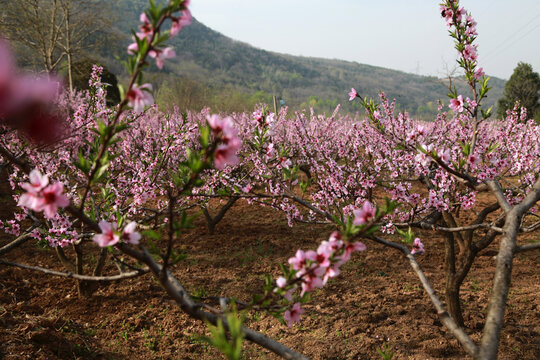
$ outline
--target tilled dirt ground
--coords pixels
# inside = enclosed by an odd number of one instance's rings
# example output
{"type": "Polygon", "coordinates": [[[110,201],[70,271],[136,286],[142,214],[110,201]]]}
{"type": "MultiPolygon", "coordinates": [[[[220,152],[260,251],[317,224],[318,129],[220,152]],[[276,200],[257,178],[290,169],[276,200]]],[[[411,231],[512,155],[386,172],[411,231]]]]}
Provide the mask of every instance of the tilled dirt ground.
{"type": "MultiPolygon", "coordinates": [[[[47,276],[36,272],[0,265],[0,359],[218,359],[224,357],[200,338],[207,333],[206,325],[185,315],[149,275],[103,286],[90,298],[78,299],[74,280],[47,276]]],[[[251,313],[247,325],[314,359],[379,359],[377,350],[387,347],[395,353],[395,359],[462,359],[467,357],[456,341],[441,324],[428,298],[406,260],[396,252],[374,243],[367,243],[368,249],[354,256],[344,267],[341,275],[315,293],[300,324],[289,328],[264,313],[251,313]]],[[[178,244],[188,255],[173,271],[191,292],[200,296],[229,296],[248,301],[252,294],[262,291],[264,273],[279,275],[279,264],[286,263],[298,248],[313,249],[331,233],[329,226],[300,224],[290,228],[282,215],[269,208],[264,208],[238,201],[217,226],[215,235],[209,235],[202,216],[196,221],[197,227],[184,236],[178,244]]],[[[499,359],[540,359],[540,251],[517,254],[514,263],[513,277],[499,353],[499,359]]],[[[498,243],[494,243],[479,256],[463,286],[462,295],[467,331],[478,342],[484,322],[498,243]]],[[[443,239],[424,233],[422,238],[427,250],[418,260],[440,296],[444,298],[443,239]]],[[[53,250],[39,247],[31,241],[7,254],[5,260],[63,270],[53,250]]],[[[244,359],[275,359],[275,355],[253,344],[245,343],[244,359]]],[[[96,257],[96,247],[89,243],[84,250],[96,257]]],[[[0,247],[12,238],[2,235],[0,247]]],[[[9,207],[4,206],[2,215],[7,214],[9,207]]]]}

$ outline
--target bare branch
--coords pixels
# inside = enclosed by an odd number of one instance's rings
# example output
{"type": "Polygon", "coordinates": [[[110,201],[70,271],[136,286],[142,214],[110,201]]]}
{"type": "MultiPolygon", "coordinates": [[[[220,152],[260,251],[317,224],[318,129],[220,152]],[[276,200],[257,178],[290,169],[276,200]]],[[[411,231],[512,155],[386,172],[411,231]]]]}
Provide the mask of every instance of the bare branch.
{"type": "Polygon", "coordinates": [[[531,250],[535,250],[540,249],[540,242],[538,242],[536,243],[523,245],[516,247],[515,253],[523,252],[531,250]]]}
{"type": "Polygon", "coordinates": [[[41,267],[28,265],[17,263],[5,261],[0,258],[0,264],[17,267],[30,270],[37,271],[47,274],[57,276],[74,279],[87,281],[104,282],[108,282],[132,278],[145,274],[149,272],[149,268],[144,268],[137,271],[134,271],[111,276],[95,276],[81,275],[71,272],[61,272],[41,267]]]}
{"type": "Polygon", "coordinates": [[[512,209],[512,208],[506,199],[506,198],[503,193],[501,186],[498,181],[494,180],[491,180],[487,182],[488,186],[495,196],[499,204],[506,214],[507,213],[512,209]]]}
{"type": "MultiPolygon", "coordinates": [[[[513,261],[514,254],[516,250],[516,239],[522,216],[533,206],[540,200],[540,176],[536,181],[528,195],[518,204],[508,212],[507,208],[511,206],[505,201],[497,199],[507,214],[504,227],[504,234],[501,239],[493,285],[486,321],[484,328],[479,354],[480,359],[495,359],[497,355],[501,328],[502,328],[507,297],[510,284],[513,261]]],[[[502,191],[499,185],[493,182],[489,182],[489,186],[493,191],[502,195],[502,191]]]]}
{"type": "MultiPolygon", "coordinates": [[[[162,265],[156,262],[148,252],[144,248],[142,253],[124,244],[120,244],[119,247],[124,253],[148,265],[154,275],[160,282],[166,291],[180,306],[187,314],[196,319],[207,321],[215,325],[220,318],[224,325],[228,330],[228,323],[226,319],[215,314],[207,312],[202,310],[203,304],[195,303],[191,297],[176,278],[172,274],[170,271],[166,270],[166,276],[161,276],[162,272],[162,265]]],[[[258,332],[248,328],[242,327],[246,339],[251,341],[271,351],[285,359],[298,360],[309,360],[304,356],[297,353],[293,350],[274,340],[258,332]]]]}
{"type": "Polygon", "coordinates": [[[410,252],[408,248],[404,245],[396,243],[374,236],[370,236],[369,239],[384,245],[401,251],[409,261],[412,268],[420,280],[426,292],[430,298],[442,322],[457,339],[469,354],[474,357],[478,353],[479,349],[465,332],[454,320],[449,314],[439,299],[420,266],[417,262],[414,256],[410,252]]]}
{"type": "Polygon", "coordinates": [[[532,232],[540,228],[540,221],[537,222],[529,226],[524,228],[520,228],[520,232],[532,232]]]}
{"type": "Polygon", "coordinates": [[[4,255],[4,254],[21,245],[31,238],[33,236],[29,233],[33,230],[38,226],[38,224],[34,224],[24,233],[8,244],[0,248],[0,255],[4,255]]]}

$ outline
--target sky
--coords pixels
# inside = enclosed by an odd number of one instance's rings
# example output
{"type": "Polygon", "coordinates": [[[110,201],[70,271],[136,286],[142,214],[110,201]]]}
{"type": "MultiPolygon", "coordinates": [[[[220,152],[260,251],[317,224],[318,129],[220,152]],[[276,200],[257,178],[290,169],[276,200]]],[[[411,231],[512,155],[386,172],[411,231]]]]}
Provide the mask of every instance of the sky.
{"type": "MultiPolygon", "coordinates": [[[[439,1],[435,0],[192,0],[190,8],[194,17],[207,26],[227,36],[265,50],[295,55],[347,60],[423,75],[446,77],[455,69],[457,54],[444,21],[440,16],[439,1]]],[[[534,71],[540,72],[540,0],[462,0],[460,4],[469,10],[477,21],[479,62],[487,75],[508,79],[519,61],[531,64],[534,71]]]]}

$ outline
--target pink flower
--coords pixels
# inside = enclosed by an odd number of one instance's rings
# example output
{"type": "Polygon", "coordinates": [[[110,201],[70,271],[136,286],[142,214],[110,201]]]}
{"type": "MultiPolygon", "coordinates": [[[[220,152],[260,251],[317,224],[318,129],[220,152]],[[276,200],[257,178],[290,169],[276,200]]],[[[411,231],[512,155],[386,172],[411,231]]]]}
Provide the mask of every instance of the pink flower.
{"type": "Polygon", "coordinates": [[[237,153],[241,146],[241,142],[237,135],[237,131],[233,126],[233,121],[231,117],[222,118],[218,115],[214,114],[215,115],[207,116],[207,120],[210,127],[215,135],[219,136],[222,143],[217,148],[214,155],[214,164],[217,169],[222,170],[228,165],[237,165],[239,161],[237,153]]]}
{"type": "Polygon", "coordinates": [[[328,241],[323,241],[321,244],[326,246],[330,248],[332,252],[334,252],[342,248],[344,244],[342,240],[342,236],[338,231],[334,231],[330,236],[328,241]]]}
{"type": "Polygon", "coordinates": [[[211,115],[207,116],[208,123],[214,134],[218,135],[221,133],[226,136],[233,136],[236,134],[233,126],[234,122],[230,116],[223,118],[216,114],[211,115]]]}
{"type": "Polygon", "coordinates": [[[337,277],[340,273],[340,266],[345,262],[341,261],[334,264],[333,264],[327,268],[323,278],[323,285],[327,285],[326,284],[329,278],[337,277]]]}
{"type": "Polygon", "coordinates": [[[443,5],[441,5],[440,10],[441,8],[441,13],[442,17],[444,17],[446,21],[448,26],[452,25],[453,19],[453,10],[443,5]]]}
{"type": "Polygon", "coordinates": [[[163,49],[158,49],[150,50],[148,54],[151,58],[152,57],[156,59],[156,64],[160,70],[161,68],[162,70],[163,64],[165,59],[170,58],[172,58],[176,56],[175,52],[172,47],[167,47],[163,49]]]}
{"type": "Polygon", "coordinates": [[[301,308],[301,304],[299,303],[295,303],[291,309],[284,312],[284,319],[288,324],[289,328],[290,327],[295,323],[299,322],[300,320],[300,315],[306,312],[305,311],[305,310],[301,308]]]}
{"type": "Polygon", "coordinates": [[[416,130],[411,130],[407,135],[406,141],[409,142],[414,141],[420,136],[425,136],[427,132],[427,130],[424,126],[420,125],[419,125],[416,130]]]}
{"type": "Polygon", "coordinates": [[[476,166],[479,162],[479,157],[473,154],[470,154],[468,157],[467,162],[471,167],[472,168],[476,167],[476,166]]]}
{"type": "Polygon", "coordinates": [[[146,38],[146,39],[150,40],[152,36],[154,31],[153,26],[144,12],[140,14],[140,21],[144,24],[140,25],[140,32],[137,33],[137,37],[140,39],[146,38]]]}
{"type": "Polygon", "coordinates": [[[129,45],[127,49],[128,49],[128,54],[135,54],[137,53],[139,49],[137,41],[136,41],[134,37],[133,40],[134,42],[129,45]]]}
{"type": "Polygon", "coordinates": [[[341,259],[345,262],[349,260],[353,252],[366,250],[366,245],[360,242],[356,242],[354,243],[350,243],[346,245],[345,250],[341,257],[341,259]]]}
{"type": "Polygon", "coordinates": [[[46,175],[41,175],[41,173],[36,169],[35,169],[30,172],[29,177],[30,183],[25,183],[21,185],[22,188],[31,193],[36,194],[38,193],[48,185],[49,181],[48,176],[46,175]]]}
{"type": "Polygon", "coordinates": [[[222,170],[228,165],[234,166],[238,164],[239,160],[237,155],[237,151],[240,147],[236,145],[238,143],[236,142],[229,144],[220,144],[217,148],[214,155],[214,165],[218,170],[222,170]]]}
{"type": "Polygon", "coordinates": [[[280,163],[280,166],[284,168],[289,169],[292,165],[292,161],[288,158],[284,157],[280,157],[279,159],[280,163]]]}
{"type": "MultiPolygon", "coordinates": [[[[192,17],[191,13],[188,8],[181,13],[183,14],[179,17],[171,17],[172,21],[172,24],[170,32],[171,37],[177,35],[180,30],[184,27],[190,25],[192,21],[192,17]]],[[[187,6],[185,2],[184,4],[187,6]]]]}
{"type": "Polygon", "coordinates": [[[23,207],[36,211],[39,211],[37,210],[41,201],[41,197],[37,194],[32,192],[23,193],[20,197],[17,205],[23,207]]]}
{"type": "Polygon", "coordinates": [[[320,277],[326,273],[326,269],[321,267],[316,267],[307,273],[303,274],[302,281],[302,287],[301,296],[303,296],[305,292],[309,292],[314,290],[316,288],[322,288],[324,285],[323,281],[320,277]]]}
{"type": "Polygon", "coordinates": [[[70,202],[68,197],[62,194],[63,192],[63,183],[57,182],[44,188],[42,192],[43,196],[40,200],[35,210],[38,211],[44,211],[44,216],[48,218],[53,218],[56,213],[57,213],[58,207],[64,207],[68,206],[70,202]]]}
{"type": "Polygon", "coordinates": [[[122,233],[121,240],[135,245],[139,244],[139,240],[141,239],[141,234],[135,231],[136,226],[136,222],[130,222],[129,224],[125,226],[122,233]]]}
{"type": "Polygon", "coordinates": [[[463,112],[464,108],[464,104],[462,95],[457,96],[459,97],[450,100],[450,104],[449,106],[455,113],[459,113],[463,112]]]}
{"type": "Polygon", "coordinates": [[[310,260],[318,263],[318,266],[323,267],[329,267],[331,263],[330,260],[331,255],[332,256],[333,252],[331,248],[327,245],[326,244],[322,244],[318,247],[317,252],[316,252],[312,250],[308,250],[306,253],[306,258],[310,260]]]}
{"type": "Polygon", "coordinates": [[[354,88],[351,88],[351,90],[348,94],[350,98],[349,97],[349,101],[355,100],[353,99],[360,96],[358,94],[357,92],[354,88]]]}
{"type": "Polygon", "coordinates": [[[440,158],[443,162],[448,163],[450,162],[451,158],[450,150],[448,149],[446,149],[440,156],[440,158]]]}
{"type": "Polygon", "coordinates": [[[465,35],[470,37],[478,35],[477,31],[475,26],[471,26],[467,28],[465,32],[465,35]]]}
{"type": "Polygon", "coordinates": [[[415,238],[411,252],[411,254],[418,254],[420,255],[424,253],[425,252],[424,247],[424,246],[420,240],[420,238],[415,238]]]}
{"type": "Polygon", "coordinates": [[[58,207],[64,207],[68,206],[70,202],[68,197],[62,194],[63,192],[63,183],[57,182],[48,186],[49,180],[46,175],[42,175],[38,170],[34,169],[30,174],[30,183],[25,183],[21,185],[27,192],[21,195],[19,199],[18,205],[39,212],[44,211],[44,216],[48,218],[53,218],[57,212],[58,207]]]}
{"type": "Polygon", "coordinates": [[[280,277],[276,280],[276,284],[279,288],[283,288],[286,284],[287,282],[285,278],[284,277],[280,277]]]}
{"type": "Polygon", "coordinates": [[[263,115],[263,114],[262,110],[258,109],[259,110],[255,110],[252,114],[254,121],[255,121],[260,125],[262,125],[263,115]]]}
{"type": "Polygon", "coordinates": [[[365,201],[361,209],[357,209],[353,211],[353,213],[355,217],[353,221],[353,225],[361,225],[365,224],[375,217],[376,213],[376,209],[369,201],[365,201]]]}
{"type": "Polygon", "coordinates": [[[295,257],[289,258],[288,262],[292,265],[294,270],[300,270],[304,268],[305,268],[307,257],[306,259],[306,255],[304,251],[299,249],[296,253],[295,257]]]}
{"type": "Polygon", "coordinates": [[[459,24],[462,20],[462,17],[467,14],[464,8],[465,7],[460,7],[462,8],[459,8],[456,14],[456,20],[459,24]]]}
{"type": "Polygon", "coordinates": [[[102,232],[101,234],[97,234],[93,237],[93,241],[94,241],[101,247],[105,247],[113,245],[119,242],[120,238],[116,231],[117,227],[117,223],[110,223],[104,220],[99,221],[99,226],[102,232]]]}
{"type": "Polygon", "coordinates": [[[265,155],[266,160],[268,160],[274,157],[275,153],[274,143],[270,143],[266,148],[265,155]]]}
{"type": "Polygon", "coordinates": [[[16,68],[14,59],[11,52],[8,47],[8,46],[4,41],[0,40],[0,116],[2,116],[5,108],[9,101],[8,100],[11,92],[10,88],[12,85],[16,68]]]}
{"type": "Polygon", "coordinates": [[[465,47],[463,51],[462,52],[463,58],[466,60],[475,61],[477,58],[476,48],[472,45],[465,45],[465,47]]]}
{"type": "Polygon", "coordinates": [[[480,80],[483,76],[484,78],[485,74],[482,67],[480,67],[475,71],[474,76],[474,77],[476,80],[480,80]]]}
{"type": "Polygon", "coordinates": [[[154,100],[150,92],[152,89],[152,85],[147,83],[140,86],[134,85],[131,89],[127,94],[128,102],[129,106],[132,106],[136,113],[141,113],[144,109],[145,106],[153,104],[154,100]]]}
{"type": "Polygon", "coordinates": [[[14,60],[6,44],[0,39],[0,122],[4,124],[19,130],[32,140],[38,143],[49,143],[55,140],[62,131],[62,120],[57,114],[56,102],[60,88],[60,83],[44,77],[37,77],[33,75],[18,75],[14,60]]]}

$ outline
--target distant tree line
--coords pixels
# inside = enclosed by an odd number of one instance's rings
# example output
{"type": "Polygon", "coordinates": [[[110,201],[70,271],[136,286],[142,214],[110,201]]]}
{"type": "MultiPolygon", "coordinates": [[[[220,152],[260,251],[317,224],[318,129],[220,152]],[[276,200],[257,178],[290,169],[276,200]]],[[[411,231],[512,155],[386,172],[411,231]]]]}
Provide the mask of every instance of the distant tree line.
{"type": "Polygon", "coordinates": [[[504,116],[507,110],[512,109],[517,101],[519,101],[521,106],[525,107],[529,116],[534,117],[535,121],[540,123],[540,104],[539,100],[540,96],[540,75],[536,72],[534,72],[532,67],[530,64],[519,62],[512,75],[505,85],[504,96],[498,101],[498,114],[500,118],[504,116]]]}

